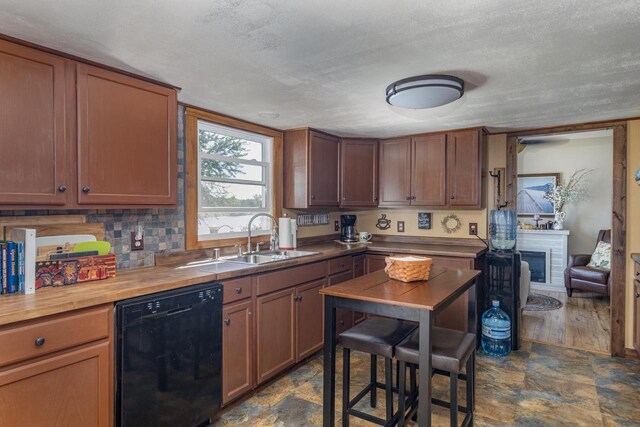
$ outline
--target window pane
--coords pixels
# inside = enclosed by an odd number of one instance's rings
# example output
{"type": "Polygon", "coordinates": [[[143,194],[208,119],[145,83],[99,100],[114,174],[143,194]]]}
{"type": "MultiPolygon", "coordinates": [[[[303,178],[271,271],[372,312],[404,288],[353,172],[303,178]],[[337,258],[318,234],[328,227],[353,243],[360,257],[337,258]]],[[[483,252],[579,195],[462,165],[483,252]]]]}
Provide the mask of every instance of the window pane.
{"type": "Polygon", "coordinates": [[[255,208],[266,208],[266,186],[258,185],[221,183],[215,182],[201,181],[200,194],[201,204],[201,208],[225,208],[232,207],[255,208]]]}
{"type": "Polygon", "coordinates": [[[263,144],[232,136],[223,135],[210,131],[199,129],[199,150],[205,153],[222,155],[222,156],[252,160],[263,161],[263,144]]]}
{"type": "Polygon", "coordinates": [[[202,159],[201,164],[201,174],[203,177],[220,178],[227,178],[256,181],[262,181],[263,177],[263,166],[248,165],[231,162],[221,161],[206,159],[202,159]]]}
{"type": "MultiPolygon", "coordinates": [[[[198,219],[198,235],[234,233],[247,231],[247,227],[250,219],[255,213],[200,213],[198,219]]],[[[253,221],[252,228],[252,233],[262,234],[261,231],[266,232],[270,231],[272,224],[271,219],[264,217],[258,217],[253,221]]]]}

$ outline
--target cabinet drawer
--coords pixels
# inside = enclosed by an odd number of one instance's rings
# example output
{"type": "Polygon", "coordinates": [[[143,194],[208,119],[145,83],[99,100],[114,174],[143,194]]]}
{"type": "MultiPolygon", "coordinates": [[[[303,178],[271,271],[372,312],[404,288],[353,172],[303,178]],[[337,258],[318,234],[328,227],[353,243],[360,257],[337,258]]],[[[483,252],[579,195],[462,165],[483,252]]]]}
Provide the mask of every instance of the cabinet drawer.
{"type": "Polygon", "coordinates": [[[0,329],[0,366],[6,365],[36,357],[82,344],[109,337],[112,324],[113,305],[107,305],[96,308],[86,309],[17,324],[6,326],[0,329]]]}
{"type": "Polygon", "coordinates": [[[252,277],[243,277],[245,278],[236,279],[223,282],[223,303],[226,304],[241,300],[247,298],[251,297],[253,292],[252,281],[252,277]]]}
{"type": "Polygon", "coordinates": [[[331,286],[354,279],[353,278],[353,272],[350,270],[336,275],[330,276],[328,282],[330,286],[331,286]]]}
{"type": "Polygon", "coordinates": [[[329,275],[335,274],[344,271],[350,270],[352,267],[352,256],[348,255],[350,256],[345,256],[329,260],[329,275]]]}
{"type": "Polygon", "coordinates": [[[327,265],[326,261],[286,269],[264,274],[257,277],[256,295],[261,295],[312,281],[326,276],[327,265]]]}

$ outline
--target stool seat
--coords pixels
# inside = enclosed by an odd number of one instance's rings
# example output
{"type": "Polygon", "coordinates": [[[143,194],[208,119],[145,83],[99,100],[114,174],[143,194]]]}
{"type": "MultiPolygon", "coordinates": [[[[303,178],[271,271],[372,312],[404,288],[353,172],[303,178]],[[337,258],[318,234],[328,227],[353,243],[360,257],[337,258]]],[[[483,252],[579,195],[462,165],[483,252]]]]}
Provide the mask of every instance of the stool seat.
{"type": "Polygon", "coordinates": [[[380,356],[391,359],[394,353],[394,347],[415,329],[416,324],[396,319],[377,317],[372,317],[358,324],[346,331],[340,334],[340,344],[344,347],[352,350],[359,351],[380,356]]]}
{"type": "MultiPolygon", "coordinates": [[[[475,347],[475,335],[470,333],[445,328],[433,327],[431,336],[432,346],[432,364],[433,368],[457,374],[461,372],[469,356],[473,351],[475,347]]],[[[395,353],[397,360],[403,361],[412,364],[419,365],[419,331],[415,331],[396,346],[395,353]]]]}

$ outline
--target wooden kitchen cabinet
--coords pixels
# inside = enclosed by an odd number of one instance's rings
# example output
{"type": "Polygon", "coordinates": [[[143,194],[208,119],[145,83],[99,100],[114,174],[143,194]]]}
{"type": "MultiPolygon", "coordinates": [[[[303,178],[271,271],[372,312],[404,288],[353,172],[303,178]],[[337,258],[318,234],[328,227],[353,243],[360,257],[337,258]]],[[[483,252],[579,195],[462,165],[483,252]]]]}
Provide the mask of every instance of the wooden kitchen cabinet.
{"type": "Polygon", "coordinates": [[[377,271],[382,270],[386,267],[386,260],[385,262],[386,255],[366,254],[366,270],[367,274],[377,271]]]}
{"type": "Polygon", "coordinates": [[[449,206],[461,208],[481,208],[482,204],[481,198],[482,188],[482,131],[475,129],[447,133],[447,175],[449,206]]]}
{"type": "Polygon", "coordinates": [[[254,387],[253,352],[253,303],[250,299],[246,301],[228,304],[223,307],[223,344],[222,389],[222,403],[225,404],[240,396],[254,387]]]}
{"type": "MultiPolygon", "coordinates": [[[[336,336],[338,336],[345,331],[351,328],[354,324],[354,312],[349,310],[341,309],[336,309],[336,336]]],[[[329,276],[328,281],[329,286],[331,286],[353,279],[353,271],[350,269],[353,262],[352,259],[348,270],[329,276]]],[[[338,258],[334,260],[339,260],[342,258],[338,258]]]]}
{"type": "Polygon", "coordinates": [[[284,165],[283,169],[284,183],[284,208],[300,209],[317,206],[340,206],[340,141],[338,137],[311,129],[298,129],[285,132],[283,148],[284,165]]]}
{"type": "Polygon", "coordinates": [[[176,91],[104,69],[83,64],[77,64],[78,170],[78,203],[83,204],[95,204],[132,205],[147,204],[156,205],[177,203],[177,168],[176,91]]]}
{"type": "Polygon", "coordinates": [[[399,138],[394,139],[380,141],[379,149],[380,153],[379,168],[380,173],[379,192],[379,206],[409,206],[411,199],[411,138],[399,138]]]}
{"type": "Polygon", "coordinates": [[[93,308],[84,309],[0,327],[0,340],[3,349],[0,364],[0,425],[13,426],[57,425],[72,426],[111,426],[113,415],[113,306],[109,304],[93,308]]]}
{"type": "Polygon", "coordinates": [[[67,104],[66,99],[66,60],[60,57],[13,43],[0,40],[0,142],[0,158],[2,162],[0,169],[0,204],[31,205],[65,205],[68,191],[70,186],[69,155],[66,115],[67,104]]]}
{"type": "Polygon", "coordinates": [[[296,309],[294,297],[296,294],[294,287],[258,297],[256,302],[257,346],[257,384],[262,383],[295,363],[296,359],[295,337],[296,329],[296,309]]]}
{"type": "Polygon", "coordinates": [[[296,360],[300,361],[311,355],[322,348],[324,341],[324,311],[323,296],[318,292],[326,285],[326,280],[323,279],[297,287],[295,299],[296,301],[296,360]]]}
{"type": "MultiPolygon", "coordinates": [[[[366,274],[366,256],[363,254],[353,256],[353,278],[361,277],[366,274]]],[[[366,314],[361,312],[353,312],[353,321],[354,325],[362,321],[366,318],[366,314]]]]}
{"type": "Polygon", "coordinates": [[[378,206],[378,192],[377,188],[378,182],[378,141],[374,139],[344,138],[341,143],[341,163],[340,174],[341,206],[346,207],[357,207],[378,206]]]}
{"type": "Polygon", "coordinates": [[[411,183],[411,206],[418,206],[443,207],[447,205],[446,191],[447,153],[447,138],[445,134],[428,134],[412,138],[411,183]]]}

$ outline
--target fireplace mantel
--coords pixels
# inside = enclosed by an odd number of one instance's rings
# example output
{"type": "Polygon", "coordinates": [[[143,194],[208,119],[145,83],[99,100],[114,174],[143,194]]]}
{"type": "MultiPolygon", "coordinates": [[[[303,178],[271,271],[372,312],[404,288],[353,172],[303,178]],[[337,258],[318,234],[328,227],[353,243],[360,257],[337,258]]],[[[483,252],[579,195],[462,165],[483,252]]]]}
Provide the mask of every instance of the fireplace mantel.
{"type": "Polygon", "coordinates": [[[531,281],[531,288],[536,289],[559,291],[564,291],[564,271],[567,265],[568,255],[568,242],[569,230],[517,230],[517,238],[516,249],[520,251],[525,251],[538,252],[545,255],[544,259],[546,264],[545,273],[546,278],[544,283],[531,281]]]}

